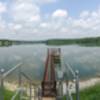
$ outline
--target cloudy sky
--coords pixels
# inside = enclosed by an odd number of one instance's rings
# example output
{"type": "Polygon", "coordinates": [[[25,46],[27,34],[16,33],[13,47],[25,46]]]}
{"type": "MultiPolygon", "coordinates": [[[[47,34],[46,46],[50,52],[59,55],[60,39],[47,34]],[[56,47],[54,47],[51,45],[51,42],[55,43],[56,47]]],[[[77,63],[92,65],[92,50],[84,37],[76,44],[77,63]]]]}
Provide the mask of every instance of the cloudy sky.
{"type": "Polygon", "coordinates": [[[19,39],[31,40],[38,39],[58,38],[74,38],[87,37],[100,36],[100,0],[0,0],[0,38],[19,39]]]}

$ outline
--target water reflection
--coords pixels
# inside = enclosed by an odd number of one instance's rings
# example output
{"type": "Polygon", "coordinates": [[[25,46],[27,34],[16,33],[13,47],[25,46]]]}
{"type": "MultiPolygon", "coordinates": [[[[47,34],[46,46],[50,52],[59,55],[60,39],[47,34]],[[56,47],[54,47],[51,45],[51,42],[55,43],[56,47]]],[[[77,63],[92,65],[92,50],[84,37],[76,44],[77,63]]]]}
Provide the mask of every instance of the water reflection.
{"type": "MultiPolygon", "coordinates": [[[[22,70],[28,74],[32,78],[35,80],[42,80],[44,69],[46,57],[47,51],[48,46],[47,46],[43,44],[39,44],[37,45],[22,45],[16,46],[14,45],[10,47],[0,47],[0,68],[4,68],[5,70],[6,71],[13,67],[15,65],[19,62],[23,62],[24,64],[22,66],[22,70]]],[[[99,58],[100,60],[100,53],[99,55],[100,48],[98,47],[83,47],[75,45],[70,45],[68,46],[60,46],[62,51],[62,72],[65,72],[65,70],[67,71],[65,67],[64,62],[67,62],[72,66],[73,70],[77,70],[78,69],[80,73],[80,77],[83,78],[91,77],[95,76],[100,73],[100,66],[99,68],[100,63],[99,58]]],[[[71,78],[71,75],[70,76],[71,78]]]]}

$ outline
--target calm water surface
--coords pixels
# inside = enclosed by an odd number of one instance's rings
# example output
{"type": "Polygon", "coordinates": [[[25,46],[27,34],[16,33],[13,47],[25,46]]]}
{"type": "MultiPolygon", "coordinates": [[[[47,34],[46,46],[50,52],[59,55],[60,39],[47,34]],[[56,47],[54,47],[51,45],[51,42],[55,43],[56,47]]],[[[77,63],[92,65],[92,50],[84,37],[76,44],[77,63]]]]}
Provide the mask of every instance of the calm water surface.
{"type": "MultiPolygon", "coordinates": [[[[41,80],[43,78],[43,74],[45,63],[45,62],[47,51],[48,46],[47,46],[43,44],[40,44],[36,45],[20,45],[8,47],[0,47],[0,68],[4,68],[5,70],[5,72],[17,64],[17,63],[22,62],[23,62],[22,69],[25,73],[35,80],[41,80]]],[[[64,62],[66,62],[70,64],[72,66],[73,70],[79,70],[81,79],[89,77],[93,77],[97,75],[100,75],[99,72],[100,74],[100,48],[98,47],[83,47],[75,45],[70,45],[68,46],[61,46],[62,54],[62,71],[66,71],[65,70],[64,62]]]]}

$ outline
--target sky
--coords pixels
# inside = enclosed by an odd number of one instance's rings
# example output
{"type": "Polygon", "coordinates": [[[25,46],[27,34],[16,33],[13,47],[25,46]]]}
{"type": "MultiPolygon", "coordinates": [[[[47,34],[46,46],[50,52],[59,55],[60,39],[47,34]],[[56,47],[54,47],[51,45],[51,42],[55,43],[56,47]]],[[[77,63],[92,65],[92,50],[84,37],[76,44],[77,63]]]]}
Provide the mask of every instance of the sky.
{"type": "Polygon", "coordinates": [[[8,39],[27,40],[38,40],[42,39],[59,38],[76,38],[91,37],[95,37],[100,36],[100,0],[0,0],[0,38],[3,39],[8,39]]]}

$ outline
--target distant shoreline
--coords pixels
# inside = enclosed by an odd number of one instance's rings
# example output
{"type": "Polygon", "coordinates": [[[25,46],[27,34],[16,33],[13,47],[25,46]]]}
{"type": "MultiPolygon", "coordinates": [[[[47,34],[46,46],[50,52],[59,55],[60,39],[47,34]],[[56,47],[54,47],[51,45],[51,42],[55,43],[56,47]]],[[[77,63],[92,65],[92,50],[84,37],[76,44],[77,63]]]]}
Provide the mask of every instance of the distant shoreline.
{"type": "Polygon", "coordinates": [[[31,41],[33,40],[28,41],[27,39],[27,41],[23,40],[12,40],[8,39],[10,40],[2,39],[0,41],[0,46],[9,46],[14,45],[29,44],[42,44],[40,43],[48,45],[55,45],[53,46],[58,45],[58,46],[61,45],[73,45],[88,46],[100,46],[100,37],[89,37],[91,38],[87,37],[89,38],[82,38],[78,39],[80,38],[76,39],[54,39],[40,40],[34,41],[36,40],[31,41]]]}
{"type": "Polygon", "coordinates": [[[94,37],[90,38],[86,38],[74,39],[53,39],[47,40],[47,45],[74,45],[87,46],[100,46],[100,37],[94,37]]]}

